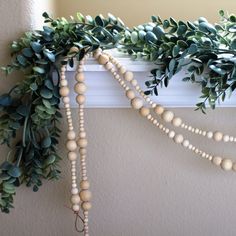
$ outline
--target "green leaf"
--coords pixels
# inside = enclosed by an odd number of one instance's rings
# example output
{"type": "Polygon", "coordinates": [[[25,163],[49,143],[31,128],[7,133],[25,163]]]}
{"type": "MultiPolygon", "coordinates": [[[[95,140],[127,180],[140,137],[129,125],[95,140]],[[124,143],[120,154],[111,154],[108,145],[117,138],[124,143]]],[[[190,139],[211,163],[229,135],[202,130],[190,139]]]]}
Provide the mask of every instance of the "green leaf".
{"type": "Polygon", "coordinates": [[[96,15],[95,20],[96,25],[104,27],[104,20],[100,17],[102,16],[97,16],[96,15]]]}
{"type": "Polygon", "coordinates": [[[8,94],[4,94],[0,96],[0,105],[4,107],[10,106],[12,103],[12,99],[10,95],[8,94]]]}
{"type": "Polygon", "coordinates": [[[16,178],[20,177],[21,173],[21,172],[19,168],[20,167],[14,166],[13,167],[9,169],[7,173],[11,176],[15,178],[16,178]]]}
{"type": "Polygon", "coordinates": [[[36,83],[32,83],[31,85],[30,83],[30,88],[32,91],[36,91],[38,89],[38,85],[36,83]]]}
{"type": "Polygon", "coordinates": [[[51,145],[51,139],[49,136],[44,139],[43,140],[41,144],[42,148],[49,148],[51,145]]]}
{"type": "Polygon", "coordinates": [[[133,31],[131,34],[131,41],[134,45],[135,44],[138,42],[138,32],[137,31],[133,31]]]}
{"type": "Polygon", "coordinates": [[[27,62],[26,58],[25,57],[21,55],[17,55],[17,57],[16,58],[20,65],[21,64],[23,66],[25,66],[27,62]]]}
{"type": "Polygon", "coordinates": [[[31,49],[29,48],[25,48],[22,50],[22,54],[26,57],[30,57],[29,58],[33,56],[33,53],[31,49]]]}
{"type": "Polygon", "coordinates": [[[12,164],[10,162],[6,161],[4,162],[0,165],[0,169],[3,170],[9,170],[12,166],[12,164]]]}
{"type": "Polygon", "coordinates": [[[146,33],[145,39],[147,43],[154,43],[158,40],[157,39],[156,35],[152,32],[151,33],[150,31],[146,33]]]}
{"type": "Polygon", "coordinates": [[[53,90],[54,88],[54,86],[51,80],[47,79],[48,80],[45,80],[44,84],[48,89],[53,90]]]}
{"type": "Polygon", "coordinates": [[[20,105],[16,110],[17,113],[25,117],[26,116],[29,114],[29,107],[25,105],[20,105]]]}
{"type": "Polygon", "coordinates": [[[165,31],[159,26],[157,26],[153,28],[153,32],[159,40],[161,39],[164,34],[165,36],[165,31]]]}
{"type": "Polygon", "coordinates": [[[43,52],[46,57],[52,62],[55,62],[56,58],[55,60],[55,55],[53,54],[54,53],[48,50],[46,48],[43,52]]]}
{"type": "Polygon", "coordinates": [[[54,163],[56,159],[56,156],[55,155],[51,155],[45,160],[44,164],[47,166],[50,165],[54,163]]]}
{"type": "Polygon", "coordinates": [[[172,53],[173,57],[179,56],[178,55],[180,51],[180,49],[178,45],[175,45],[173,48],[172,53]]]}
{"type": "Polygon", "coordinates": [[[39,53],[42,51],[43,46],[38,42],[31,42],[30,44],[32,49],[33,49],[34,52],[39,53]]]}
{"type": "Polygon", "coordinates": [[[41,15],[45,18],[49,18],[49,16],[47,12],[45,12],[41,15]]]}
{"type": "Polygon", "coordinates": [[[49,99],[53,97],[53,95],[52,91],[48,90],[50,89],[42,88],[40,91],[40,95],[44,98],[49,99]]]}

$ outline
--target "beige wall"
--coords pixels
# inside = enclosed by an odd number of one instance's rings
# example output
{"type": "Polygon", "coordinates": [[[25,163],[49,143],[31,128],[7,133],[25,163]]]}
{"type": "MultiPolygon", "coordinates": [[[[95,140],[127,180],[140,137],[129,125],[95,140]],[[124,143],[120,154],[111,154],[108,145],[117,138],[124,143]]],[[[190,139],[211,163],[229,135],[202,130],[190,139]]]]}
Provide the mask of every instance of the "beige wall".
{"type": "MultiPolygon", "coordinates": [[[[193,154],[174,144],[135,112],[129,109],[87,109],[86,118],[89,140],[88,170],[91,180],[93,195],[93,209],[91,213],[91,236],[221,236],[231,236],[236,235],[235,219],[236,215],[236,206],[235,202],[236,190],[235,184],[236,178],[235,173],[226,173],[216,168],[204,160],[197,158],[193,154]]],[[[78,235],[73,228],[73,214],[66,207],[69,203],[69,190],[70,186],[69,169],[64,146],[66,127],[63,121],[62,126],[63,133],[60,142],[60,152],[64,159],[62,163],[62,180],[52,183],[45,183],[38,193],[34,193],[26,187],[20,187],[15,200],[15,208],[10,215],[0,214],[0,236],[67,236],[78,235]]],[[[32,25],[33,6],[38,1],[12,0],[0,0],[0,50],[0,64],[4,64],[9,61],[7,45],[9,41],[15,39],[21,32],[29,29],[32,25]]],[[[185,118],[186,122],[207,129],[220,129],[227,133],[236,134],[236,127],[233,123],[236,112],[234,108],[209,111],[207,117],[190,109],[176,109],[176,113],[185,118]]],[[[209,1],[197,1],[198,7],[194,6],[195,0],[187,5],[191,5],[192,13],[181,13],[176,2],[154,6],[143,13],[137,13],[147,6],[146,2],[139,2],[141,6],[134,8],[141,21],[141,16],[150,15],[149,11],[158,8],[163,16],[175,15],[184,18],[196,18],[192,16],[203,14],[214,20],[214,6],[207,6],[209,1]],[[173,10],[167,8],[171,5],[173,10]],[[207,12],[210,8],[211,14],[207,12]]],[[[191,141],[210,152],[217,153],[231,157],[235,157],[235,145],[229,144],[217,144],[200,138],[189,136],[191,141]]],[[[97,4],[86,1],[87,7],[86,9],[82,1],[75,1],[80,3],[82,12],[93,14],[95,10],[101,12],[97,4]],[[98,9],[91,9],[96,5],[98,9]]],[[[125,16],[132,16],[120,10],[116,5],[122,5],[122,2],[108,1],[113,3],[109,10],[121,16],[121,12],[125,16]]],[[[1,82],[0,93],[11,87],[14,82],[14,76],[1,82]]],[[[234,12],[236,5],[233,0],[224,2],[224,8],[234,12]]],[[[7,156],[7,147],[0,147],[2,161],[7,156]]],[[[79,7],[73,7],[69,1],[62,1],[71,6],[71,11],[75,12],[79,7]]],[[[107,11],[107,6],[103,6],[103,12],[107,11]]],[[[136,17],[134,24],[140,23],[136,17]]],[[[219,4],[224,1],[217,1],[213,4],[219,4]]],[[[76,120],[76,110],[73,115],[76,120]]],[[[132,19],[128,21],[133,25],[132,19]]],[[[66,9],[66,4],[62,7],[66,9]]]]}
{"type": "Polygon", "coordinates": [[[75,14],[77,11],[86,15],[87,14],[94,16],[101,13],[105,15],[110,12],[115,15],[120,17],[127,25],[131,27],[142,23],[150,21],[150,15],[159,15],[163,18],[168,18],[171,16],[177,19],[188,20],[196,20],[200,16],[204,16],[208,18],[210,22],[215,22],[219,21],[218,12],[221,8],[233,14],[236,10],[236,5],[235,0],[215,0],[199,0],[195,1],[191,0],[178,0],[180,1],[172,0],[168,1],[164,0],[117,0],[119,1],[111,0],[110,1],[104,0],[94,0],[90,1],[86,0],[58,0],[58,12],[59,16],[64,16],[77,15],[75,14]]]}

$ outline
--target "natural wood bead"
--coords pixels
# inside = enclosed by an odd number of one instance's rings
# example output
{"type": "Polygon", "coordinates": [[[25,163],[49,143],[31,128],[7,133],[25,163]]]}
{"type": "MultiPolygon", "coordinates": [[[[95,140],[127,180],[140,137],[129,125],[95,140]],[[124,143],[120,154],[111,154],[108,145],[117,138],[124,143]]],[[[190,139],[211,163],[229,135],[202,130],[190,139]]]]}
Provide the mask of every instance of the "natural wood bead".
{"type": "Polygon", "coordinates": [[[143,102],[142,99],[138,98],[140,97],[136,97],[132,99],[131,102],[131,106],[135,109],[139,109],[143,106],[143,102]]]}
{"type": "Polygon", "coordinates": [[[171,111],[168,110],[164,111],[162,115],[162,119],[166,122],[171,122],[172,121],[174,117],[174,113],[171,111]]]}
{"type": "Polygon", "coordinates": [[[146,107],[141,107],[139,111],[140,114],[145,117],[150,114],[150,109],[146,107]]]}
{"type": "Polygon", "coordinates": [[[233,163],[232,170],[235,171],[236,171],[236,163],[233,163]]]}
{"type": "Polygon", "coordinates": [[[105,64],[105,68],[108,70],[110,70],[113,66],[114,65],[110,62],[108,62],[105,64]]]}
{"type": "Polygon", "coordinates": [[[173,130],[169,132],[168,137],[170,138],[174,138],[175,134],[175,132],[173,130]]]}
{"type": "Polygon", "coordinates": [[[75,79],[79,82],[84,82],[85,78],[83,73],[78,73],[75,78],[77,78],[75,79]]]}
{"type": "Polygon", "coordinates": [[[66,103],[70,103],[70,98],[66,96],[67,97],[63,97],[63,100],[62,98],[63,103],[68,104],[66,103]]]}
{"type": "Polygon", "coordinates": [[[225,142],[229,142],[230,140],[230,139],[229,135],[224,135],[223,138],[224,143],[225,142]]]}
{"type": "Polygon", "coordinates": [[[80,188],[84,190],[85,190],[89,189],[90,185],[89,181],[81,181],[80,184],[80,188]]]}
{"type": "Polygon", "coordinates": [[[83,104],[85,101],[85,96],[81,94],[77,96],[76,95],[76,100],[78,104],[83,104]]]}
{"type": "Polygon", "coordinates": [[[92,204],[89,202],[83,202],[82,205],[82,207],[84,211],[88,211],[92,208],[92,204]]]}
{"type": "Polygon", "coordinates": [[[226,158],[222,160],[221,164],[221,168],[224,170],[228,171],[232,169],[233,164],[231,159],[228,159],[226,158]]]}
{"type": "Polygon", "coordinates": [[[77,142],[78,146],[83,148],[87,146],[88,144],[88,142],[86,138],[79,138],[77,142]]]}
{"type": "Polygon", "coordinates": [[[103,54],[101,54],[98,58],[98,62],[99,64],[104,65],[109,61],[109,57],[103,54]]]}
{"type": "Polygon", "coordinates": [[[74,195],[78,194],[79,190],[78,192],[78,188],[72,188],[71,191],[72,194],[74,195]]]}
{"type": "Polygon", "coordinates": [[[213,132],[209,131],[208,133],[207,131],[207,136],[210,140],[213,136],[213,132]]]}
{"type": "Polygon", "coordinates": [[[182,123],[182,122],[181,118],[177,117],[174,117],[172,121],[172,123],[175,127],[179,127],[182,123]]]}
{"type": "Polygon", "coordinates": [[[80,82],[76,84],[74,88],[75,92],[79,94],[84,94],[86,92],[87,88],[85,84],[81,82],[80,82]]]}
{"type": "Polygon", "coordinates": [[[71,140],[75,139],[76,137],[76,133],[73,131],[68,131],[67,136],[68,139],[71,140]]]}
{"type": "Polygon", "coordinates": [[[80,206],[77,204],[76,204],[72,206],[72,210],[76,212],[78,212],[80,210],[80,206]]]}
{"type": "Polygon", "coordinates": [[[217,131],[213,133],[215,134],[213,136],[214,140],[218,142],[222,140],[223,136],[223,134],[221,132],[217,131]]]}
{"type": "Polygon", "coordinates": [[[120,74],[124,74],[126,72],[126,68],[122,66],[121,66],[119,70],[120,74]]]}
{"type": "Polygon", "coordinates": [[[80,203],[80,198],[78,194],[76,195],[72,195],[71,200],[72,205],[73,204],[77,204],[80,203]]]}
{"type": "MultiPolygon", "coordinates": [[[[62,86],[63,87],[68,85],[68,81],[64,79],[60,80],[60,86],[62,86]]],[[[62,79],[62,76],[61,77],[62,79]]]]}
{"type": "Polygon", "coordinates": [[[125,71],[124,78],[125,80],[129,82],[133,79],[134,76],[132,72],[128,71],[126,73],[125,71]]]}
{"type": "Polygon", "coordinates": [[[183,146],[187,148],[189,145],[190,144],[188,140],[184,140],[182,144],[183,144],[183,146]]]}
{"type": "Polygon", "coordinates": [[[68,155],[68,159],[71,161],[75,161],[77,158],[77,153],[73,152],[69,152],[68,155]]]}
{"type": "Polygon", "coordinates": [[[99,59],[98,58],[101,54],[102,50],[100,49],[98,49],[94,51],[93,56],[95,59],[99,59]]]}
{"type": "Polygon", "coordinates": [[[159,115],[162,115],[164,111],[164,109],[161,105],[157,105],[154,109],[155,113],[159,115]]]}
{"type": "Polygon", "coordinates": [[[68,87],[66,85],[65,87],[61,87],[59,91],[60,95],[63,97],[65,97],[69,95],[70,91],[68,87]]]}
{"type": "Polygon", "coordinates": [[[80,155],[85,155],[87,152],[88,151],[84,148],[80,148],[79,151],[80,155]]]}
{"type": "Polygon", "coordinates": [[[75,151],[77,149],[77,145],[75,141],[73,140],[69,140],[68,142],[67,140],[66,146],[69,151],[75,151]]]}
{"type": "Polygon", "coordinates": [[[80,138],[85,138],[86,136],[86,132],[80,132],[79,135],[80,138]]]}
{"type": "Polygon", "coordinates": [[[212,163],[217,166],[220,166],[222,161],[222,158],[218,156],[214,156],[212,159],[212,163]]]}
{"type": "Polygon", "coordinates": [[[126,94],[127,98],[132,99],[135,97],[135,92],[132,90],[130,89],[126,91],[126,94]]]}
{"type": "Polygon", "coordinates": [[[136,81],[138,80],[132,79],[131,82],[132,85],[135,86],[136,86],[138,82],[136,81]]]}
{"type": "Polygon", "coordinates": [[[176,135],[175,135],[174,139],[175,143],[180,144],[183,142],[184,139],[183,136],[184,135],[178,134],[176,135]]]}
{"type": "Polygon", "coordinates": [[[78,53],[79,52],[79,48],[75,46],[72,46],[69,51],[69,53],[78,53]]]}
{"type": "Polygon", "coordinates": [[[91,192],[88,190],[82,190],[79,194],[82,201],[85,202],[90,201],[92,196],[91,192]]]}

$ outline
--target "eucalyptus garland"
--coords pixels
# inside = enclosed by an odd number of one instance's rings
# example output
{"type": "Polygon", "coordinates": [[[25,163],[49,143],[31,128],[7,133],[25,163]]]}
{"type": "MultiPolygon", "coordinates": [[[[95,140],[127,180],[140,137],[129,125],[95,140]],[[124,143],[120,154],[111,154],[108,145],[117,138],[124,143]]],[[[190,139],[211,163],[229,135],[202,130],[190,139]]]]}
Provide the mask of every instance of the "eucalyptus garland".
{"type": "Polygon", "coordinates": [[[24,79],[13,87],[9,92],[0,96],[0,142],[9,146],[10,151],[6,159],[0,166],[0,209],[7,214],[13,206],[13,197],[16,192],[16,188],[23,184],[37,191],[42,184],[43,179],[53,180],[59,178],[60,174],[59,162],[61,158],[57,153],[57,146],[60,135],[59,122],[62,117],[59,107],[60,100],[59,89],[59,70],[61,66],[67,64],[72,67],[75,60],[80,61],[86,54],[99,48],[106,49],[116,48],[130,55],[133,59],[140,58],[154,62],[154,67],[151,71],[151,77],[145,82],[147,87],[146,95],[153,94],[158,95],[158,88],[162,86],[167,87],[172,77],[182,69],[186,70],[186,75],[182,80],[200,84],[201,88],[200,102],[195,107],[205,113],[207,102],[213,110],[218,99],[224,101],[226,95],[230,96],[236,87],[236,16],[225,14],[221,9],[220,13],[221,19],[219,24],[211,24],[205,18],[201,17],[195,22],[189,22],[177,21],[172,18],[163,20],[159,17],[153,16],[151,22],[130,29],[119,19],[110,14],[105,18],[101,15],[94,18],[78,13],[76,18],[68,20],[64,18],[52,19],[47,13],[43,13],[46,25],[40,30],[25,33],[21,38],[11,44],[12,63],[2,68],[6,75],[18,70],[24,71],[24,79]],[[57,78],[52,74],[57,71],[57,78]]]}

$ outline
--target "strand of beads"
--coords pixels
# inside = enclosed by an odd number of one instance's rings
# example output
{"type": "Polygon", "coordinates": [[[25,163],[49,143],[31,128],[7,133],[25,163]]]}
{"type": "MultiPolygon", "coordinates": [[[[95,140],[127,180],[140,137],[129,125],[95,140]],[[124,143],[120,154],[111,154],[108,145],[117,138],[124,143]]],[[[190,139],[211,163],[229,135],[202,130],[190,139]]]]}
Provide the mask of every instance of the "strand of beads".
{"type": "Polygon", "coordinates": [[[80,187],[81,189],[79,194],[81,201],[82,201],[81,206],[83,210],[84,218],[84,235],[87,236],[89,235],[88,218],[88,213],[92,206],[90,200],[91,202],[91,193],[89,189],[90,185],[89,181],[88,181],[86,165],[86,156],[87,152],[86,148],[88,143],[86,136],[86,134],[84,124],[84,108],[85,98],[86,86],[84,82],[85,79],[83,71],[83,67],[85,60],[87,56],[79,62],[79,64],[75,78],[77,82],[75,85],[74,89],[77,94],[76,100],[79,106],[79,115],[78,113],[79,121],[79,133],[77,142],[79,149],[80,158],[81,170],[82,176],[81,177],[82,179],[80,183],[80,187]]]}
{"type": "MultiPolygon", "coordinates": [[[[151,123],[157,127],[166,134],[171,139],[177,144],[182,144],[182,146],[190,150],[204,158],[205,158],[212,162],[214,165],[219,166],[224,170],[232,170],[236,171],[236,164],[231,159],[227,158],[223,158],[219,156],[214,156],[207,153],[194,146],[181,134],[176,134],[174,130],[170,130],[162,124],[157,121],[150,113],[150,108],[143,106],[143,100],[135,95],[135,91],[134,91],[127,86],[126,83],[128,80],[134,86],[136,86],[136,91],[139,90],[139,86],[136,80],[133,79],[133,74],[127,71],[124,67],[117,63],[117,62],[111,55],[104,54],[99,50],[94,53],[94,57],[98,60],[98,63],[104,66],[107,70],[111,72],[114,77],[126,91],[126,95],[131,101],[131,107],[139,111],[140,115],[147,118],[151,123]],[[122,79],[118,73],[121,69],[126,76],[126,80],[122,79]]],[[[153,102],[151,107],[155,108],[156,106],[153,102]]]]}
{"type": "MultiPolygon", "coordinates": [[[[184,123],[180,117],[175,116],[174,112],[167,109],[161,105],[157,104],[148,97],[137,83],[137,80],[133,79],[133,73],[129,71],[126,71],[126,70],[116,59],[112,58],[112,60],[117,66],[119,74],[122,75],[125,80],[130,83],[134,88],[149,105],[153,108],[155,113],[164,121],[171,124],[175,127],[179,127],[184,129],[195,134],[201,135],[210,139],[212,139],[217,142],[221,141],[228,142],[236,142],[236,137],[225,134],[219,131],[208,131],[200,129],[184,123]]],[[[112,56],[107,53],[104,53],[110,58],[112,56]]]]}
{"type": "Polygon", "coordinates": [[[79,210],[80,208],[79,204],[80,202],[80,198],[78,192],[77,180],[76,173],[76,164],[77,156],[76,149],[77,151],[76,137],[76,133],[75,133],[72,121],[71,111],[70,106],[70,100],[69,95],[70,91],[68,86],[68,82],[66,79],[65,73],[66,69],[66,65],[61,66],[60,75],[60,94],[66,110],[66,114],[68,126],[67,140],[66,145],[68,152],[68,159],[70,160],[71,164],[71,170],[72,186],[71,191],[72,197],[71,195],[72,210],[77,214],[79,214],[79,210]]]}

